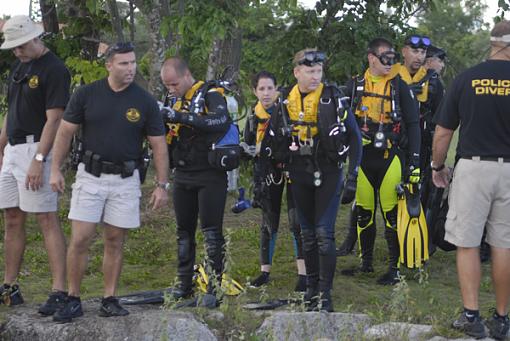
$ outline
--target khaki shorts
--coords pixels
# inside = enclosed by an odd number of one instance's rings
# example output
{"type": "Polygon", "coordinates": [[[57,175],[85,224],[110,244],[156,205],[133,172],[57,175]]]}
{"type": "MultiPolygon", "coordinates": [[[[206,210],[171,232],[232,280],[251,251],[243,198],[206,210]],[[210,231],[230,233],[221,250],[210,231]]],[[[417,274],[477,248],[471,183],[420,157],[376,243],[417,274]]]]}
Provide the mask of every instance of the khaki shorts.
{"type": "Polygon", "coordinates": [[[481,161],[477,159],[460,159],[455,169],[449,196],[449,209],[445,226],[445,239],[455,245],[462,247],[478,247],[481,243],[482,236],[485,226],[487,230],[486,242],[493,246],[503,248],[510,248],[510,163],[499,161],[481,161]]]}
{"type": "Polygon", "coordinates": [[[87,222],[96,223],[103,222],[116,227],[125,228],[135,228],[140,226],[140,199],[141,195],[139,175],[137,169],[131,177],[123,178],[119,175],[107,174],[103,174],[99,177],[95,177],[84,170],[84,164],[80,162],[78,169],[75,182],[72,186],[72,194],[70,211],[68,217],[69,219],[87,222]]]}
{"type": "Polygon", "coordinates": [[[35,143],[28,143],[13,145],[7,144],[4,150],[3,164],[0,173],[0,209],[18,207],[23,211],[32,213],[53,212],[57,211],[58,194],[53,192],[49,183],[51,160],[51,153],[47,156],[43,166],[43,185],[38,191],[26,190],[25,183],[28,169],[37,151],[39,142],[35,143]]]}

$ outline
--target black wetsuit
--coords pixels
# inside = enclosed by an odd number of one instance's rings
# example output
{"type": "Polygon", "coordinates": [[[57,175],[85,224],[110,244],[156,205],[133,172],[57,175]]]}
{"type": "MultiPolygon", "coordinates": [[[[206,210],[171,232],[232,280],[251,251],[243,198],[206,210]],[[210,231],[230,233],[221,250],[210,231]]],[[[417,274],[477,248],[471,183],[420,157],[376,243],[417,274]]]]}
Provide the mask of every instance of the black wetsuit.
{"type": "Polygon", "coordinates": [[[197,225],[197,220],[199,217],[206,244],[207,261],[215,275],[220,277],[224,267],[224,240],[222,228],[227,189],[227,176],[225,171],[214,168],[208,163],[208,152],[212,144],[227,131],[231,121],[227,109],[226,100],[220,92],[210,89],[205,95],[205,106],[204,111],[198,114],[190,114],[189,104],[199,89],[197,82],[194,87],[187,92],[185,96],[177,101],[173,107],[186,115],[192,115],[192,119],[180,125],[177,136],[173,137],[172,142],[171,155],[175,171],[173,198],[177,224],[178,263],[177,275],[180,282],[180,287],[185,291],[191,291],[196,249],[195,237],[197,225]]]}

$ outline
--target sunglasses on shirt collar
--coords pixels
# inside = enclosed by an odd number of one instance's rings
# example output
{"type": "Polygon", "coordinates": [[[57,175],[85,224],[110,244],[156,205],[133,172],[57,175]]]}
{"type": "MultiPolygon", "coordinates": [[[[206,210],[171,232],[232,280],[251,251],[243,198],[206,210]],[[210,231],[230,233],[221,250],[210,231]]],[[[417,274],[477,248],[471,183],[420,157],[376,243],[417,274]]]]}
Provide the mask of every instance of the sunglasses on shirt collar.
{"type": "Polygon", "coordinates": [[[325,53],[320,51],[308,51],[307,53],[306,51],[302,60],[298,61],[297,65],[305,65],[310,67],[320,63],[323,63],[325,61],[326,57],[325,58],[325,53]]]}
{"type": "Polygon", "coordinates": [[[20,75],[20,70],[23,63],[19,63],[14,72],[12,76],[12,81],[17,84],[23,83],[23,82],[27,81],[30,75],[33,63],[31,61],[23,75],[20,75]]]}
{"type": "Polygon", "coordinates": [[[427,48],[431,45],[431,41],[429,37],[425,36],[416,35],[412,35],[406,39],[403,45],[407,45],[412,47],[413,48],[427,48]]]}

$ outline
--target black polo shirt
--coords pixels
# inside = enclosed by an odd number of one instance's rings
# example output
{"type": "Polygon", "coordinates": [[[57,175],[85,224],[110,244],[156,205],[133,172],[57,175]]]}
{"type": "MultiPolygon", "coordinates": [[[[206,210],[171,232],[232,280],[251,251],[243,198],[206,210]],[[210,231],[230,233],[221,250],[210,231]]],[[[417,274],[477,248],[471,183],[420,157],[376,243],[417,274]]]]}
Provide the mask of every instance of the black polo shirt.
{"type": "Polygon", "coordinates": [[[465,71],[456,78],[450,87],[435,117],[435,123],[445,128],[455,130],[460,124],[458,152],[460,157],[484,156],[489,157],[510,157],[510,61],[494,60],[488,60],[465,71]]]}
{"type": "Polygon", "coordinates": [[[37,141],[39,140],[44,126],[47,119],[45,110],[57,108],[64,108],[69,100],[70,74],[62,61],[54,54],[49,51],[38,59],[25,63],[21,63],[18,59],[13,65],[9,76],[8,97],[7,95],[8,107],[7,135],[11,138],[22,138],[28,135],[34,135],[37,141]]]}
{"type": "Polygon", "coordinates": [[[130,160],[136,160],[141,157],[142,145],[145,136],[163,136],[165,132],[163,121],[156,101],[150,94],[135,83],[130,84],[127,88],[119,92],[114,92],[110,87],[106,78],[81,87],[73,94],[64,114],[64,120],[75,124],[82,124],[82,137],[84,150],[89,150],[101,156],[103,160],[117,163],[130,160]]]}

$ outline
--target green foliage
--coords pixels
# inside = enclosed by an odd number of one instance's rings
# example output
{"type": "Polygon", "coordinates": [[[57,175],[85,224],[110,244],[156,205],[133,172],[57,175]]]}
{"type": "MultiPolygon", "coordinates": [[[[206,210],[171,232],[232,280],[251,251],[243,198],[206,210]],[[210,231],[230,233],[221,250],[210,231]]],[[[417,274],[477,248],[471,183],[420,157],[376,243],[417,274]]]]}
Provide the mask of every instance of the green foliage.
{"type": "Polygon", "coordinates": [[[438,3],[437,7],[418,18],[418,30],[421,32],[430,36],[433,44],[443,48],[447,51],[448,58],[447,66],[444,79],[447,83],[452,79],[460,72],[473,65],[481,61],[486,55],[488,47],[488,24],[483,22],[483,14],[486,6],[478,1],[474,0],[460,1],[462,0],[455,0],[443,3],[438,3]]]}
{"type": "Polygon", "coordinates": [[[72,84],[74,85],[87,84],[97,80],[103,78],[108,74],[104,66],[96,60],[92,61],[81,59],[77,57],[70,57],[66,59],[66,63],[67,67],[71,70],[72,75],[72,84]]]}

